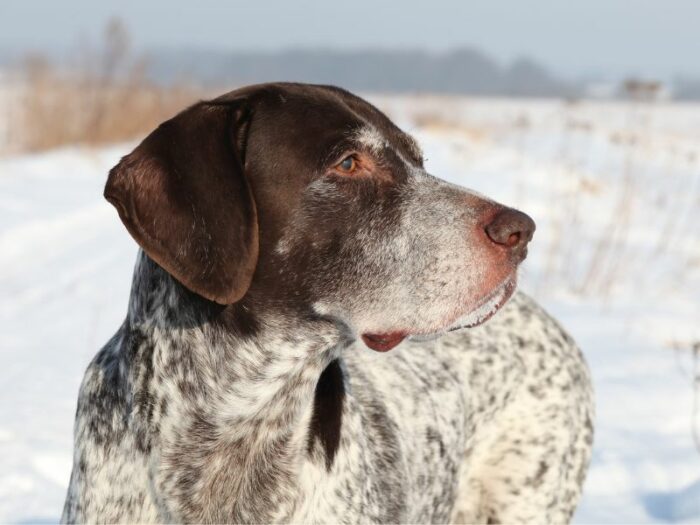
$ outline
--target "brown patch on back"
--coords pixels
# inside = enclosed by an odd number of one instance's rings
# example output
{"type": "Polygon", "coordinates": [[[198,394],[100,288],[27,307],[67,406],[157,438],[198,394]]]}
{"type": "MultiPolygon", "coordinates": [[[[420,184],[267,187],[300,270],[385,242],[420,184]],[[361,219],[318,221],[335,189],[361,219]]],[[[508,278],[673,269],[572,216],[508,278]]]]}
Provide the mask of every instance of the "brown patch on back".
{"type": "Polygon", "coordinates": [[[316,387],[313,410],[308,437],[307,449],[310,454],[317,440],[321,444],[326,456],[326,468],[330,471],[335,456],[339,448],[342,422],[342,415],[345,391],[343,372],[337,359],[330,363],[322,373],[316,387]]]}

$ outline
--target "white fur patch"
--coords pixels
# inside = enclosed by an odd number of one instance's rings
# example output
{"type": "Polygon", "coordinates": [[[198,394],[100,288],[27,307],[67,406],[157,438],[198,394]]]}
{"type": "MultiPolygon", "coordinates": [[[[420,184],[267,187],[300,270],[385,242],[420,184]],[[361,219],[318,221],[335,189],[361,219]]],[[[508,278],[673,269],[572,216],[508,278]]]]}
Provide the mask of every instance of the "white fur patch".
{"type": "Polygon", "coordinates": [[[388,146],[388,142],[384,136],[375,128],[372,126],[368,125],[359,129],[356,133],[354,139],[375,154],[381,152],[381,150],[388,146]]]}

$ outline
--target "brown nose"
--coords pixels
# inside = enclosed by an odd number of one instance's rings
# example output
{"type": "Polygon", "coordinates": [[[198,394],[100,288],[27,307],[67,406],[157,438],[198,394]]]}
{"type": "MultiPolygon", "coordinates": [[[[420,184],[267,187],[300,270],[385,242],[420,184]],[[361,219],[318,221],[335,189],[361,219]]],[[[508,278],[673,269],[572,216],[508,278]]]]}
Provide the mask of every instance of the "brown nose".
{"type": "Polygon", "coordinates": [[[533,220],[526,214],[514,209],[506,208],[496,214],[491,223],[486,226],[485,230],[489,238],[497,244],[507,247],[516,255],[525,256],[528,242],[532,239],[536,226],[533,220]]]}

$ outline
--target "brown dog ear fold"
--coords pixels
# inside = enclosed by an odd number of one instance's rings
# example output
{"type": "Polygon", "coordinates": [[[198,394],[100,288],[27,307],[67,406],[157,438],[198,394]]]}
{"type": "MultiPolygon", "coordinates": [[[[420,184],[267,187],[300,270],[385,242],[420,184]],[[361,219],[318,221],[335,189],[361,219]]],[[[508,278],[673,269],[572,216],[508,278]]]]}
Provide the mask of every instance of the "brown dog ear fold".
{"type": "Polygon", "coordinates": [[[245,138],[249,117],[245,100],[196,104],[160,126],[110,171],[104,193],[105,198],[117,208],[121,220],[145,253],[186,287],[209,300],[222,304],[231,304],[241,299],[250,286],[258,259],[258,230],[256,208],[250,186],[244,174],[245,138]]]}

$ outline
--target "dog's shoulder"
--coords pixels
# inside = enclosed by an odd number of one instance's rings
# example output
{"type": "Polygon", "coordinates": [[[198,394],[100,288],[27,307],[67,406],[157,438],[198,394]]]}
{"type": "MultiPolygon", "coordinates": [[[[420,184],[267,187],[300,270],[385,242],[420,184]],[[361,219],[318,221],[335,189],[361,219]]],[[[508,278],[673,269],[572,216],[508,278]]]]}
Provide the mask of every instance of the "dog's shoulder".
{"type": "Polygon", "coordinates": [[[500,341],[502,339],[510,344],[510,348],[522,359],[535,375],[550,376],[560,374],[567,375],[572,386],[584,390],[590,390],[590,380],[588,368],[583,354],[576,342],[566,329],[536,301],[524,293],[520,292],[516,294],[511,302],[498,314],[494,317],[494,323],[484,327],[486,336],[500,341]]]}
{"type": "Polygon", "coordinates": [[[128,333],[124,324],[97,353],[87,367],[81,384],[77,410],[77,416],[98,417],[102,414],[113,413],[115,409],[123,408],[126,396],[122,355],[128,333]]]}
{"type": "Polygon", "coordinates": [[[149,521],[157,519],[157,513],[145,491],[133,487],[147,484],[146,470],[141,467],[143,461],[134,460],[145,451],[137,429],[130,425],[130,415],[139,400],[134,394],[127,364],[129,354],[145,347],[143,339],[125,323],[98,352],[86,368],[79,392],[74,432],[75,442],[73,470],[61,522],[103,521],[108,522],[126,522],[149,521]]]}
{"type": "Polygon", "coordinates": [[[585,361],[578,346],[570,334],[562,327],[560,323],[532,298],[522,292],[518,292],[492,319],[483,325],[454,335],[457,340],[461,339],[463,344],[501,348],[521,360],[540,360],[545,357],[550,358],[549,365],[558,362],[585,368],[585,361]]]}
{"type": "Polygon", "coordinates": [[[592,413],[593,397],[590,375],[584,356],[574,340],[558,321],[534,300],[522,292],[518,292],[493,318],[480,326],[449,333],[434,342],[423,343],[431,346],[431,353],[455,366],[460,372],[477,411],[498,410],[516,399],[523,400],[522,395],[537,398],[543,402],[552,402],[579,410],[582,406],[588,414],[592,413]]]}

